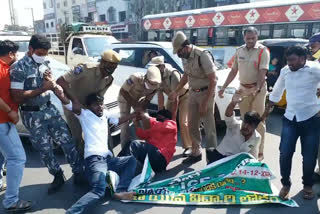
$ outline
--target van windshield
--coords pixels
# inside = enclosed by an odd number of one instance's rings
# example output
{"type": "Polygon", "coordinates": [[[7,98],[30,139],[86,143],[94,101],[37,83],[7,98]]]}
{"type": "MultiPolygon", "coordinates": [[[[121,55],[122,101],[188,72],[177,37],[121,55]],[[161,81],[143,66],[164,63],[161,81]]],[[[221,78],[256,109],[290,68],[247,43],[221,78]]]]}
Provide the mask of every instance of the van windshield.
{"type": "Polygon", "coordinates": [[[100,37],[88,38],[84,38],[84,42],[89,56],[92,57],[100,57],[101,53],[106,50],[109,49],[111,44],[117,42],[118,42],[118,40],[111,36],[108,36],[104,37],[100,37]]]}

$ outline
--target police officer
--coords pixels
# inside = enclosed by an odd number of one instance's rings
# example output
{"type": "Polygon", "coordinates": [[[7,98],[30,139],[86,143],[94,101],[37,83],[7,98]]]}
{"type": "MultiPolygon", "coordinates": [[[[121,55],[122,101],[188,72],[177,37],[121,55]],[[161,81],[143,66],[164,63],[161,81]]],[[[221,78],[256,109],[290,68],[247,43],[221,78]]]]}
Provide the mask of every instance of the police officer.
{"type": "Polygon", "coordinates": [[[85,106],[85,102],[86,98],[89,94],[96,93],[103,97],[105,93],[112,83],[114,79],[112,75],[121,59],[120,55],[116,52],[112,50],[108,50],[102,53],[100,63],[84,63],[77,66],[72,70],[59,78],[57,82],[63,89],[68,98],[72,101],[73,105],[73,112],[68,111],[64,107],[64,112],[74,140],[75,140],[79,152],[83,155],[83,149],[84,143],[82,137],[82,131],[81,126],[78,119],[74,115],[74,113],[80,113],[81,106],[85,106]]]}
{"type": "Polygon", "coordinates": [[[176,99],[180,91],[188,81],[190,89],[188,103],[188,125],[191,138],[193,143],[192,148],[192,154],[182,162],[187,164],[194,163],[202,159],[202,155],[200,150],[201,140],[201,134],[199,129],[200,125],[200,119],[202,118],[206,135],[206,150],[217,147],[216,131],[214,115],[214,98],[217,79],[216,81],[215,67],[211,53],[196,46],[190,44],[183,32],[179,31],[174,37],[172,42],[173,46],[173,53],[176,54],[183,59],[184,73],[176,89],[170,93],[169,97],[172,101],[176,99]]]}
{"type": "MultiPolygon", "coordinates": [[[[265,103],[267,91],[266,81],[265,80],[266,74],[269,68],[270,54],[267,48],[261,44],[257,43],[258,36],[258,32],[256,28],[252,27],[248,27],[244,32],[244,38],[245,44],[237,49],[236,52],[232,68],[222,88],[219,92],[219,97],[223,98],[223,93],[226,88],[233,80],[236,76],[239,70],[240,88],[245,98],[243,100],[239,105],[241,116],[243,117],[246,112],[253,111],[257,111],[261,116],[264,112],[265,108],[265,103]]],[[[258,160],[263,160],[264,139],[266,128],[264,122],[261,122],[257,128],[258,133],[261,135],[261,143],[259,149],[258,160]]]]}
{"type": "MultiPolygon", "coordinates": [[[[174,102],[167,100],[165,105],[167,110],[173,112],[174,103],[178,105],[179,114],[180,136],[181,134],[182,145],[184,149],[183,156],[185,157],[191,154],[192,143],[188,128],[188,100],[189,94],[188,83],[178,92],[178,102],[174,102]]],[[[151,65],[154,65],[158,67],[161,73],[162,82],[158,91],[158,110],[162,110],[164,107],[164,92],[168,96],[177,86],[181,79],[181,73],[177,69],[173,68],[170,64],[164,63],[164,56],[159,56],[151,59],[151,65]]]]}
{"type": "MultiPolygon", "coordinates": [[[[150,66],[145,74],[141,73],[135,73],[128,78],[124,83],[121,88],[119,94],[118,99],[120,110],[120,117],[125,117],[130,114],[131,108],[145,110],[149,104],[151,100],[158,90],[161,83],[161,77],[160,70],[155,66],[150,66]]],[[[129,140],[129,122],[125,122],[127,123],[122,124],[120,137],[121,141],[121,147],[123,148],[129,140]]]]}
{"type": "Polygon", "coordinates": [[[50,101],[50,96],[49,91],[54,91],[57,86],[50,76],[50,68],[45,60],[51,45],[46,37],[39,35],[33,35],[29,43],[29,52],[20,60],[11,66],[11,95],[15,102],[20,104],[20,111],[23,124],[27,128],[30,133],[30,140],[32,144],[40,153],[41,160],[48,169],[50,174],[54,175],[54,179],[49,188],[47,193],[52,193],[59,189],[64,184],[65,180],[62,170],[58,162],[53,153],[53,149],[51,143],[53,141],[61,145],[62,148],[75,176],[74,181],[76,182],[79,175],[82,171],[82,166],[80,163],[78,153],[73,143],[66,123],[62,118],[58,110],[50,101]]]}

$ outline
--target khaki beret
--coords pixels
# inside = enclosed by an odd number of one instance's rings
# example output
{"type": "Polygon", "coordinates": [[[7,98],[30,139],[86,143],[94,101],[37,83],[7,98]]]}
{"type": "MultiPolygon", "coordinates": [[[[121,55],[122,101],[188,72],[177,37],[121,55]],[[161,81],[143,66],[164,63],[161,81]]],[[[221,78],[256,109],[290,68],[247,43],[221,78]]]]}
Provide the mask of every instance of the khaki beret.
{"type": "Polygon", "coordinates": [[[159,69],[155,66],[150,66],[147,71],[146,76],[149,81],[154,82],[160,84],[161,82],[161,74],[159,69]]]}
{"type": "Polygon", "coordinates": [[[164,64],[164,56],[156,56],[158,57],[154,57],[151,59],[150,66],[155,65],[153,66],[160,65],[164,64]]]}
{"type": "Polygon", "coordinates": [[[102,59],[108,62],[114,63],[118,63],[122,60],[121,59],[120,55],[116,52],[112,50],[106,50],[108,51],[104,51],[101,55],[102,59]]]}
{"type": "Polygon", "coordinates": [[[181,31],[178,31],[173,38],[172,43],[173,48],[173,52],[175,55],[178,51],[182,46],[182,45],[187,39],[186,35],[181,31]]]}

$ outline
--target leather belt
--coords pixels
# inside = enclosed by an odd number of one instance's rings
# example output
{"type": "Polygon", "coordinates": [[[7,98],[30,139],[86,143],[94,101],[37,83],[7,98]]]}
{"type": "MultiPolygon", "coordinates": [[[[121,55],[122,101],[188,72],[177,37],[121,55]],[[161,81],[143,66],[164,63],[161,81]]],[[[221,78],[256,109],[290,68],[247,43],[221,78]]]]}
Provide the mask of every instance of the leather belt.
{"type": "Polygon", "coordinates": [[[200,92],[204,91],[208,89],[208,86],[198,89],[192,89],[192,91],[196,92],[200,92]]]}
{"type": "Polygon", "coordinates": [[[240,83],[241,85],[242,86],[246,88],[252,88],[257,86],[257,83],[245,84],[240,83]]]}
{"type": "Polygon", "coordinates": [[[39,111],[43,109],[43,107],[49,107],[51,105],[51,101],[48,101],[48,102],[41,106],[20,106],[20,110],[23,111],[39,111]]]}

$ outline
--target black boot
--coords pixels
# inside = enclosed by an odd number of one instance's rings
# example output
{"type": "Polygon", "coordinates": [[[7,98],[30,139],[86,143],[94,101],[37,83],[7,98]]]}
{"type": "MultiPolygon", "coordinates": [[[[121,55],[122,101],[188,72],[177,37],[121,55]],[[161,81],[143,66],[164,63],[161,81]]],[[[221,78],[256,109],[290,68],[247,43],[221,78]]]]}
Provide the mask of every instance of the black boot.
{"type": "Polygon", "coordinates": [[[48,190],[48,194],[50,194],[54,193],[58,190],[64,185],[65,181],[66,180],[62,170],[61,170],[55,174],[53,182],[51,183],[48,190]]]}

